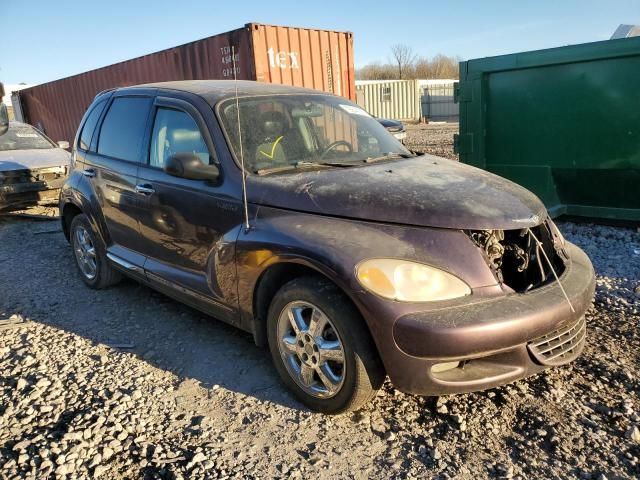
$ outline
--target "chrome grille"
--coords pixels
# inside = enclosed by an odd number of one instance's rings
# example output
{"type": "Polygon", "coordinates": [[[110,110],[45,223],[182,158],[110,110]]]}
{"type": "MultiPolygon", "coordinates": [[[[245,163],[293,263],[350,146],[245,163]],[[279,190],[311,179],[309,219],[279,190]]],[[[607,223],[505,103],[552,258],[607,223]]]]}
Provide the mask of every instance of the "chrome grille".
{"type": "Polygon", "coordinates": [[[528,344],[528,348],[533,357],[540,363],[544,365],[560,365],[568,363],[577,357],[581,350],[586,334],[586,324],[584,316],[575,322],[533,340],[528,344]]]}

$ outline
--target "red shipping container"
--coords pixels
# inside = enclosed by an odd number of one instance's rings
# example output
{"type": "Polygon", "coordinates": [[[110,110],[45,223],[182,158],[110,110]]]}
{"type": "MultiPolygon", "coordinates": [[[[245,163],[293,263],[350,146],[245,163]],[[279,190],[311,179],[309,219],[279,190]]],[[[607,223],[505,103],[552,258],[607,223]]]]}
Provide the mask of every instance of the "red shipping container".
{"type": "Polygon", "coordinates": [[[235,61],[237,78],[304,87],[326,91],[355,100],[355,73],[353,57],[353,33],[250,23],[239,29],[209,37],[186,44],[22,90],[17,93],[25,121],[41,128],[55,141],[64,140],[72,141],[81,118],[97,93],[107,89],[153,82],[201,79],[234,79],[232,45],[236,53],[235,61]]]}

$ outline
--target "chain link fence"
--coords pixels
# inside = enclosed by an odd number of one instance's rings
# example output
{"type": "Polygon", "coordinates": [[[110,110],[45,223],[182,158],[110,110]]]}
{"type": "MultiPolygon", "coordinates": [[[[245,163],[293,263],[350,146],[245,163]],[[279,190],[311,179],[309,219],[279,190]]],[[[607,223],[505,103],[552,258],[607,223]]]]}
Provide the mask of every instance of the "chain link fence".
{"type": "Polygon", "coordinates": [[[459,105],[454,102],[454,83],[449,84],[435,85],[426,85],[421,88],[421,96],[422,116],[429,121],[458,122],[459,118],[459,105]]]}

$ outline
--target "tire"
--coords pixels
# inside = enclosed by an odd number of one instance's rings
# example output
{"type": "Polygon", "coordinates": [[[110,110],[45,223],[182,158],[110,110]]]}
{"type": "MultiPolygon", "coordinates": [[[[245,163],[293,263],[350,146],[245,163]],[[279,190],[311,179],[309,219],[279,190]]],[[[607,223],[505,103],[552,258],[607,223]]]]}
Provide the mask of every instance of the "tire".
{"type": "Polygon", "coordinates": [[[70,229],[70,242],[73,250],[75,262],[82,279],[87,286],[93,289],[101,289],[118,283],[122,277],[120,273],[112,267],[106,256],[106,248],[99,235],[96,234],[85,214],[78,214],[73,218],[70,229]]]}
{"type": "Polygon", "coordinates": [[[282,380],[298,399],[313,410],[329,414],[335,414],[358,410],[375,396],[382,385],[386,375],[366,324],[353,304],[334,284],[320,277],[301,277],[286,284],[277,292],[270,306],[267,321],[268,340],[273,361],[282,380]],[[294,324],[298,330],[296,334],[294,324]]]}

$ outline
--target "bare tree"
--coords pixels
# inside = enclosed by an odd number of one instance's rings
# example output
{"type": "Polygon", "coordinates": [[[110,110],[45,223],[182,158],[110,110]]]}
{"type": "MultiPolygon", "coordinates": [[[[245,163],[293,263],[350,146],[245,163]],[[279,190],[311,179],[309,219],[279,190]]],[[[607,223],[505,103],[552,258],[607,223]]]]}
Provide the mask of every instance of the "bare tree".
{"type": "Polygon", "coordinates": [[[394,66],[389,64],[382,64],[378,62],[372,62],[360,68],[356,72],[356,78],[360,80],[387,80],[396,79],[397,73],[394,66]]]}
{"type": "Polygon", "coordinates": [[[439,54],[430,59],[424,58],[419,58],[415,63],[415,78],[434,79],[454,79],[458,78],[459,70],[458,64],[461,60],[460,57],[451,57],[441,54],[439,54]]]}
{"type": "Polygon", "coordinates": [[[427,57],[421,57],[416,60],[414,67],[415,78],[420,79],[430,79],[434,78],[433,74],[432,63],[427,57]]]}
{"type": "Polygon", "coordinates": [[[458,63],[461,59],[458,57],[450,57],[440,54],[439,54],[432,58],[431,63],[433,78],[458,78],[458,63]]]}
{"type": "MultiPolygon", "coordinates": [[[[460,57],[453,57],[439,54],[431,58],[423,57],[415,57],[413,61],[402,70],[402,79],[458,79],[460,57]]],[[[356,73],[357,80],[387,80],[398,79],[400,73],[396,62],[392,63],[385,63],[373,62],[359,68],[356,73]]]]}
{"type": "Polygon", "coordinates": [[[413,51],[411,47],[403,44],[397,44],[390,47],[394,63],[397,67],[399,80],[407,77],[407,70],[411,69],[416,59],[416,55],[413,51]]]}

